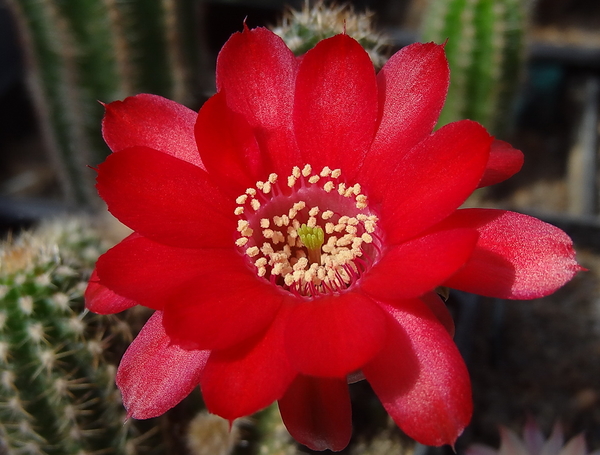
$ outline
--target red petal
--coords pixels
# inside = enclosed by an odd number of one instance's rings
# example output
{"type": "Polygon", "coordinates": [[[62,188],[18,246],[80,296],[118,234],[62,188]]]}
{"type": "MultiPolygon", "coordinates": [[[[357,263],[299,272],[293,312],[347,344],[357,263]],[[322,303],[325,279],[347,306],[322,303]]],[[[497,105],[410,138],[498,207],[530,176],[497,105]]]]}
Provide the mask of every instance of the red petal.
{"type": "Polygon", "coordinates": [[[235,230],[234,201],[224,197],[208,179],[208,174],[198,167],[160,152],[142,147],[135,147],[111,155],[98,168],[97,187],[101,196],[106,202],[111,213],[128,226],[148,238],[167,245],[190,248],[214,248],[232,246],[235,230]]]}
{"type": "Polygon", "coordinates": [[[200,298],[204,292],[197,284],[200,276],[207,274],[214,274],[216,270],[223,274],[233,268],[240,267],[245,270],[245,265],[237,252],[232,249],[189,249],[169,247],[152,241],[134,233],[101,256],[96,264],[101,283],[119,294],[127,297],[142,305],[159,310],[172,303],[183,292],[190,292],[194,298],[200,298]]]}
{"type": "Polygon", "coordinates": [[[386,187],[380,220],[388,234],[388,242],[393,245],[413,236],[447,217],[476,189],[487,163],[492,139],[482,126],[469,120],[465,120],[444,126],[397,160],[396,166],[392,171],[381,168],[381,181],[377,184],[386,187]]]}
{"type": "Polygon", "coordinates": [[[111,314],[118,313],[137,305],[137,302],[126,298],[119,295],[106,287],[101,285],[99,281],[97,269],[94,268],[84,295],[86,309],[98,314],[111,314]]]}
{"type": "Polygon", "coordinates": [[[344,169],[347,177],[352,178],[361,162],[373,139],[377,117],[377,87],[373,65],[368,55],[358,43],[347,35],[338,35],[332,38],[321,41],[315,48],[306,53],[300,65],[297,78],[294,111],[294,123],[297,141],[302,155],[303,162],[309,162],[318,173],[325,166],[344,169]]]}
{"type": "Polygon", "coordinates": [[[446,305],[439,295],[434,292],[430,292],[420,297],[420,300],[427,305],[427,306],[438,320],[445,328],[451,337],[454,337],[455,329],[454,321],[446,305]]]}
{"type": "Polygon", "coordinates": [[[277,287],[258,277],[237,261],[229,266],[213,262],[209,255],[206,259],[207,263],[214,266],[214,272],[198,275],[187,291],[183,289],[177,299],[165,307],[164,323],[168,333],[176,343],[187,349],[222,349],[230,347],[247,339],[264,330],[270,324],[280,308],[284,297],[277,287]]]}
{"type": "Polygon", "coordinates": [[[173,101],[155,95],[145,94],[140,94],[121,101],[112,102],[105,106],[106,111],[102,126],[104,139],[114,153],[131,147],[142,146],[158,150],[203,168],[194,137],[194,126],[197,117],[197,113],[173,101]]]}
{"type": "Polygon", "coordinates": [[[243,115],[254,129],[259,143],[270,157],[273,170],[282,175],[287,175],[294,165],[298,165],[297,150],[293,137],[292,122],[292,114],[295,78],[298,64],[293,54],[287,47],[281,38],[265,28],[250,29],[245,28],[243,32],[234,34],[225,44],[218,56],[216,70],[218,91],[224,91],[228,106],[234,111],[243,115]]]}
{"type": "Polygon", "coordinates": [[[576,262],[571,239],[560,229],[529,216],[507,211],[488,209],[465,209],[459,210],[442,224],[444,228],[451,227],[465,227],[475,229],[479,232],[480,236],[472,256],[465,266],[445,283],[446,286],[486,296],[511,299],[530,299],[542,297],[555,291],[571,279],[581,268],[576,262]]]}
{"type": "Polygon", "coordinates": [[[479,184],[479,187],[489,186],[503,181],[520,171],[524,161],[524,157],[522,152],[514,148],[506,142],[495,139],[492,143],[489,159],[486,170],[479,184]]]}
{"type": "Polygon", "coordinates": [[[124,405],[131,417],[138,419],[146,419],[159,416],[179,403],[198,385],[201,374],[209,355],[209,351],[186,351],[173,344],[164,331],[162,324],[162,313],[157,311],[152,316],[126,351],[119,366],[116,378],[117,385],[121,391],[124,405]]]}
{"type": "Polygon", "coordinates": [[[363,175],[370,175],[369,181],[378,179],[378,167],[372,168],[376,161],[385,161],[387,166],[395,164],[400,157],[431,133],[437,121],[447,93],[449,81],[449,68],[442,46],[431,43],[426,44],[416,43],[402,49],[392,56],[377,76],[379,93],[380,121],[376,135],[363,170],[363,175]]]}
{"type": "Polygon", "coordinates": [[[232,111],[226,106],[224,93],[217,93],[203,105],[199,113],[195,129],[196,138],[201,156],[208,172],[218,180],[225,182],[225,186],[236,192],[235,196],[243,193],[246,188],[254,186],[257,180],[265,180],[264,170],[265,166],[254,134],[244,117],[232,111]]]}
{"type": "Polygon", "coordinates": [[[285,350],[283,337],[287,319],[287,309],[283,310],[275,320],[267,332],[258,336],[255,341],[247,342],[228,350],[213,351],[208,361],[201,379],[201,387],[205,404],[210,412],[231,420],[253,413],[267,406],[282,396],[296,375],[289,362],[285,350]]]}
{"type": "Polygon", "coordinates": [[[335,451],[342,451],[348,444],[351,437],[352,429],[350,400],[347,383],[344,379],[320,378],[299,375],[291,385],[284,396],[279,401],[279,407],[283,421],[291,435],[299,442],[312,450],[322,451],[328,449],[335,451]]]}
{"type": "Polygon", "coordinates": [[[376,297],[388,300],[404,299],[418,297],[440,285],[466,263],[477,241],[477,231],[467,229],[456,229],[454,230],[440,231],[417,238],[391,248],[375,266],[364,276],[361,287],[364,291],[376,297]]]}
{"type": "Polygon", "coordinates": [[[390,315],[395,319],[390,325],[388,343],[375,359],[363,367],[363,373],[389,414],[405,433],[419,442],[426,445],[438,446],[445,444],[453,444],[468,423],[472,413],[472,403],[469,376],[461,356],[445,329],[420,300],[405,301],[403,309],[385,306],[390,315]]]}
{"type": "Polygon", "coordinates": [[[300,372],[309,375],[327,377],[343,377],[358,369],[373,357],[382,348],[386,335],[386,319],[384,314],[370,298],[350,291],[340,296],[325,297],[297,304],[291,315],[286,334],[286,343],[291,361],[300,372]]]}

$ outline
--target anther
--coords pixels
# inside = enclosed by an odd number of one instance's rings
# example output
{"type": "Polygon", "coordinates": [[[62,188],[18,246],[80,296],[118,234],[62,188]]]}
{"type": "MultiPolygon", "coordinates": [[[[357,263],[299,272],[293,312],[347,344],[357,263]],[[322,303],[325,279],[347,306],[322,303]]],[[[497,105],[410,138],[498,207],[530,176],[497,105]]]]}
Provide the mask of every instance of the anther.
{"type": "Polygon", "coordinates": [[[321,177],[328,177],[330,174],[331,176],[332,171],[328,166],[325,166],[322,170],[320,174],[321,177]]]}
{"type": "Polygon", "coordinates": [[[306,204],[304,201],[300,201],[298,202],[293,204],[293,208],[297,211],[303,210],[306,206],[306,204]]]}
{"type": "Polygon", "coordinates": [[[323,187],[324,190],[328,193],[329,193],[335,188],[335,184],[331,181],[328,181],[323,187]]]}
{"type": "Polygon", "coordinates": [[[356,207],[360,209],[363,209],[367,207],[367,198],[365,195],[361,194],[357,196],[356,197],[356,207]]]}

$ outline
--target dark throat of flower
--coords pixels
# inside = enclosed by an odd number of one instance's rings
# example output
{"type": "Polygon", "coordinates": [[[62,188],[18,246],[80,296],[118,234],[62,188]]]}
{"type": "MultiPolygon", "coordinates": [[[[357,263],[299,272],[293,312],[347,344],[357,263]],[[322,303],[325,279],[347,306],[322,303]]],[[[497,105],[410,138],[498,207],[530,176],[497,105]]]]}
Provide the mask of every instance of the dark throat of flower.
{"type": "Polygon", "coordinates": [[[325,167],[318,173],[313,173],[311,165],[306,165],[301,169],[295,166],[287,179],[287,185],[280,186],[277,174],[270,174],[265,182],[259,181],[236,199],[237,206],[234,213],[238,216],[238,236],[235,242],[248,260],[257,275],[295,295],[307,298],[343,292],[352,287],[376,260],[380,253],[381,237],[377,224],[379,219],[369,208],[368,201],[359,184],[349,185],[341,179],[341,171],[325,167]]]}

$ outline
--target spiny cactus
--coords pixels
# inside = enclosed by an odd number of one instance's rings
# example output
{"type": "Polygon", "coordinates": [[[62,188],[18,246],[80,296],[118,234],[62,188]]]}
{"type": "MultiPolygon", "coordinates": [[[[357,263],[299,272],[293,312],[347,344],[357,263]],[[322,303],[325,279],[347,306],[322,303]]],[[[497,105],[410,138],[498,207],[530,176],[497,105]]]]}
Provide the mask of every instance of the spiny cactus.
{"type": "Polygon", "coordinates": [[[50,223],[34,233],[27,233],[1,246],[0,254],[0,454],[44,454],[79,455],[95,453],[136,454],[133,439],[140,434],[130,423],[124,424],[126,418],[114,380],[116,367],[107,361],[105,352],[123,338],[130,340],[131,334],[126,323],[117,318],[100,317],[83,311],[83,294],[92,263],[105,247],[89,227],[77,220],[50,223]]]}
{"type": "Polygon", "coordinates": [[[197,414],[189,423],[187,435],[187,445],[192,455],[229,455],[232,453],[240,439],[239,421],[234,422],[232,425],[226,420],[218,416],[210,414],[205,410],[197,414]]]}
{"type": "Polygon", "coordinates": [[[20,32],[28,64],[28,81],[45,143],[55,163],[68,200],[77,205],[89,205],[98,200],[93,185],[93,175],[86,173],[86,166],[99,164],[109,154],[98,128],[104,111],[97,101],[110,102],[141,91],[165,96],[183,103],[191,101],[193,72],[198,57],[191,38],[192,19],[197,4],[191,0],[134,0],[126,1],[104,0],[8,0],[7,4],[12,11],[20,32]]]}
{"type": "Polygon", "coordinates": [[[258,449],[257,451],[259,455],[296,455],[298,452],[297,446],[290,435],[283,422],[277,404],[272,405],[261,411],[253,416],[259,438],[257,442],[258,449]]]}
{"type": "Polygon", "coordinates": [[[375,66],[379,68],[384,64],[387,59],[385,51],[389,43],[383,34],[376,32],[373,26],[373,16],[372,12],[356,13],[352,5],[346,4],[339,5],[328,4],[324,1],[318,1],[311,7],[307,1],[301,11],[290,9],[286,12],[280,24],[272,28],[273,32],[280,36],[297,56],[302,55],[316,45],[318,41],[331,37],[344,31],[359,42],[369,54],[375,66]]]}
{"type": "Polygon", "coordinates": [[[525,3],[520,0],[430,0],[423,19],[422,40],[444,43],[451,70],[451,83],[447,99],[438,124],[440,126],[462,118],[468,118],[480,122],[495,134],[501,135],[507,131],[523,66],[524,56],[524,31],[526,16],[525,3]]]}

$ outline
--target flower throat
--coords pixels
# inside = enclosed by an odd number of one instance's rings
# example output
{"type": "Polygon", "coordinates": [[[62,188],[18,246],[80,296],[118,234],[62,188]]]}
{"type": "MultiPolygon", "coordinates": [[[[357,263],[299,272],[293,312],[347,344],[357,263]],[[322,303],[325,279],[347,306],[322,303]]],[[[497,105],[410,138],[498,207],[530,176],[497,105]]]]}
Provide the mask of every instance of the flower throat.
{"type": "Polygon", "coordinates": [[[311,297],[342,292],[352,286],[377,258],[381,242],[377,226],[378,218],[369,210],[367,197],[363,194],[358,183],[350,186],[341,180],[341,170],[325,167],[318,173],[313,173],[312,167],[307,164],[304,168],[294,167],[287,179],[287,187],[281,188],[277,174],[270,174],[266,182],[259,181],[236,199],[237,206],[234,213],[239,216],[237,229],[239,236],[235,242],[251,262],[258,275],[298,296],[311,297]]]}

